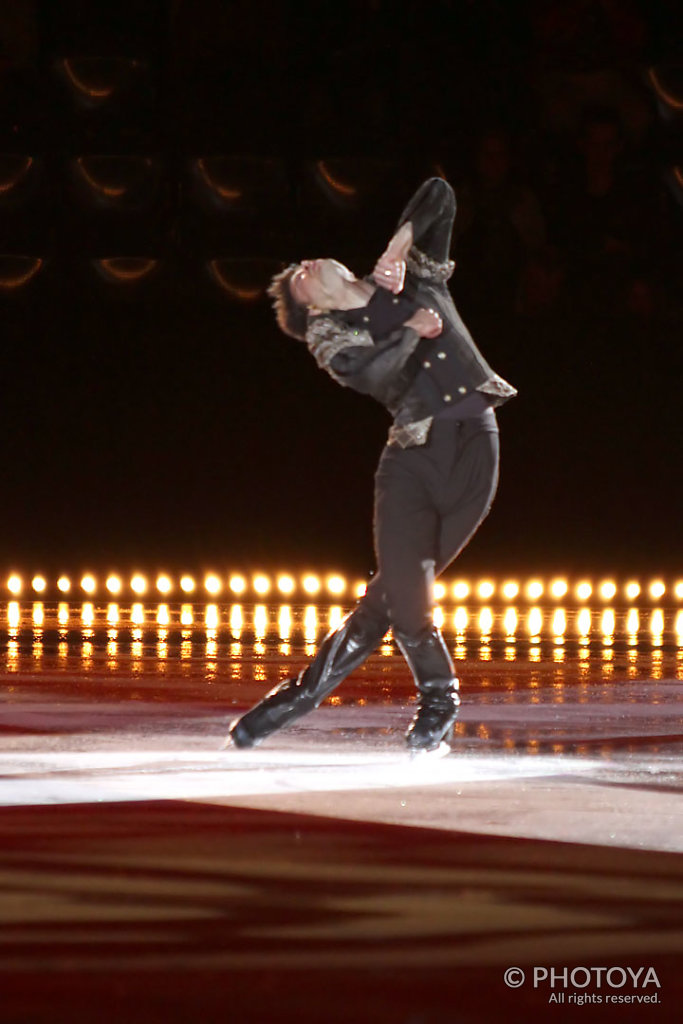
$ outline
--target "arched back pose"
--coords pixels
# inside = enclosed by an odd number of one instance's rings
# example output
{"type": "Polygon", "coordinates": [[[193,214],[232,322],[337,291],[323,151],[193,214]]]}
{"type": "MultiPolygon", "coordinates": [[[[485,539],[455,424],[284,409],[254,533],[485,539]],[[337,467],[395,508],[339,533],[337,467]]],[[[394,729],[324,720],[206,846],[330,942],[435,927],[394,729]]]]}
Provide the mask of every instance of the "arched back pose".
{"type": "Polygon", "coordinates": [[[448,259],[456,204],[452,188],[441,178],[426,180],[404,210],[396,232],[369,279],[357,279],[344,265],[327,258],[293,264],[274,278],[270,290],[281,329],[306,344],[320,366],[338,382],[381,401],[394,417],[375,477],[374,537],[378,568],[365,593],[337,629],[328,634],[314,658],[297,678],[286,680],[230,726],[230,739],[237,747],[250,747],[320,704],[342,680],[373,652],[390,628],[411,669],[418,691],[418,709],[405,737],[412,751],[435,749],[451,736],[459,705],[458,684],[449,654],[432,616],[434,580],[460,553],[490,509],[498,481],[498,431],[494,409],[517,392],[486,363],[459,317],[446,284],[455,265],[448,259]]]}

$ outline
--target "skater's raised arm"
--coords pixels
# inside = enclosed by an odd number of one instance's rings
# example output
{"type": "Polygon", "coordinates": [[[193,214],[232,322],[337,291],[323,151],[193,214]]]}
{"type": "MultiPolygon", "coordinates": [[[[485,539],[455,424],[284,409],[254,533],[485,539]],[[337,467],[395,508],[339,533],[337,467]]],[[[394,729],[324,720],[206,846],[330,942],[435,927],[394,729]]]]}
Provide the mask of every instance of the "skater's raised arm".
{"type": "Polygon", "coordinates": [[[398,222],[397,236],[402,227],[410,223],[412,228],[412,246],[434,261],[443,262],[448,261],[451,244],[451,236],[456,210],[455,194],[451,186],[443,178],[433,177],[423,183],[406,206],[398,222]]]}
{"type": "Polygon", "coordinates": [[[455,195],[450,185],[442,178],[432,178],[424,182],[407,205],[399,221],[399,225],[387,248],[375,265],[372,276],[378,286],[397,294],[404,288],[406,268],[420,278],[440,283],[447,279],[454,266],[449,259],[452,231],[456,207],[455,195]]]}

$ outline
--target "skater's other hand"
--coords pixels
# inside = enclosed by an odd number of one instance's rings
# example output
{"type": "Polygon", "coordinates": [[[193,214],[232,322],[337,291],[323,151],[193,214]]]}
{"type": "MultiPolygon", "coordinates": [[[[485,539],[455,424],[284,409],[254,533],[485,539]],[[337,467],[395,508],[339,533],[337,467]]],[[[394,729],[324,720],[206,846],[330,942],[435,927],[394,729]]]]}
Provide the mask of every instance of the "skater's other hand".
{"type": "Polygon", "coordinates": [[[412,328],[422,337],[429,338],[434,338],[441,334],[443,327],[443,321],[439,314],[433,309],[429,309],[421,308],[408,320],[403,325],[412,328]]]}

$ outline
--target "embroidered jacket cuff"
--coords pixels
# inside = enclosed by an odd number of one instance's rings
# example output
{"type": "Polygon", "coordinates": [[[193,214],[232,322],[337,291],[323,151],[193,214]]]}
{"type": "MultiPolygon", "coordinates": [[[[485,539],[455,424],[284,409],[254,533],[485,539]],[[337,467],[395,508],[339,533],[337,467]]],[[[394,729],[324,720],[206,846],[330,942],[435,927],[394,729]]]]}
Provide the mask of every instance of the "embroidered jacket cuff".
{"type": "Polygon", "coordinates": [[[414,245],[410,250],[406,259],[407,269],[417,277],[421,279],[427,279],[437,283],[444,283],[450,279],[456,265],[451,259],[441,262],[430,257],[414,245]]]}

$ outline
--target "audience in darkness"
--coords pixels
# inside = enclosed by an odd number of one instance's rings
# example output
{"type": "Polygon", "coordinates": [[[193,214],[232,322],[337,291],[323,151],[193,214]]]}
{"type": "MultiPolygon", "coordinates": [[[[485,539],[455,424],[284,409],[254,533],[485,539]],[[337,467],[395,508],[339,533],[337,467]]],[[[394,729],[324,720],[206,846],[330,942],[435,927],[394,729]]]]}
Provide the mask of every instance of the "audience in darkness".
{"type": "Polygon", "coordinates": [[[531,5],[530,18],[535,44],[536,85],[540,96],[543,122],[550,130],[560,134],[575,133],[579,128],[585,106],[603,104],[616,110],[630,139],[642,140],[650,118],[650,109],[639,85],[639,62],[647,44],[647,27],[633,0],[535,0],[531,5]]]}
{"type": "Polygon", "coordinates": [[[514,309],[520,272],[529,258],[544,247],[546,230],[539,203],[533,191],[513,173],[509,136],[500,130],[491,130],[481,136],[476,146],[473,169],[458,189],[458,212],[455,228],[455,249],[462,280],[461,284],[471,308],[507,313],[514,309]]]}
{"type": "Polygon", "coordinates": [[[103,2],[90,20],[86,0],[19,0],[0,9],[0,129],[4,153],[38,150],[51,148],[59,118],[55,90],[47,89],[46,67],[80,38],[92,49],[107,36],[107,51],[148,59],[159,79],[159,99],[152,139],[169,160],[202,152],[269,154],[288,161],[294,201],[301,195],[301,161],[335,156],[380,157],[417,170],[415,153],[424,158],[422,171],[442,165],[455,181],[458,199],[455,239],[458,296],[469,310],[529,316],[629,312],[642,319],[681,310],[675,296],[681,210],[663,184],[666,164],[680,163],[680,153],[657,149],[664,131],[646,84],[646,66],[661,53],[671,59],[666,27],[678,7],[673,0],[662,0],[656,12],[638,0],[527,0],[513,7],[502,0],[435,0],[430,12],[381,0],[360,0],[324,13],[313,0],[288,7],[263,0],[225,4],[218,0],[154,0],[142,21],[132,0],[103,2]]]}

